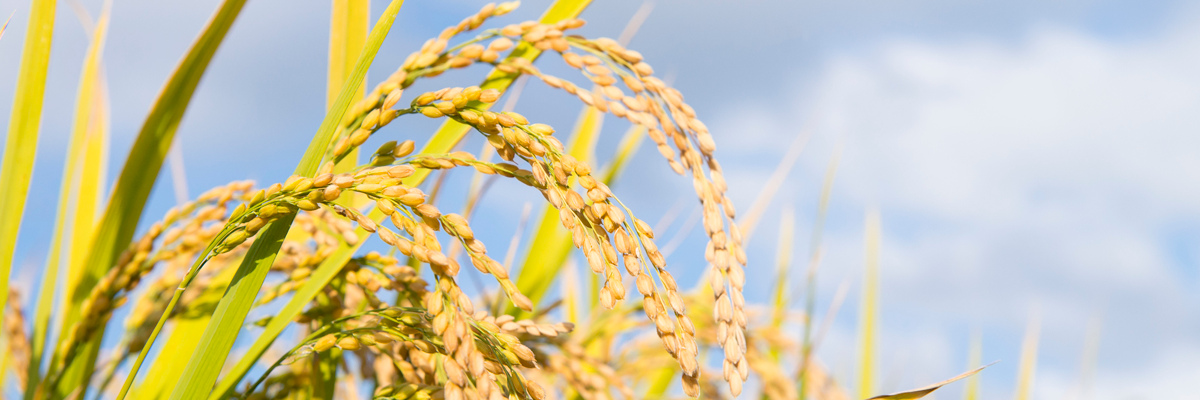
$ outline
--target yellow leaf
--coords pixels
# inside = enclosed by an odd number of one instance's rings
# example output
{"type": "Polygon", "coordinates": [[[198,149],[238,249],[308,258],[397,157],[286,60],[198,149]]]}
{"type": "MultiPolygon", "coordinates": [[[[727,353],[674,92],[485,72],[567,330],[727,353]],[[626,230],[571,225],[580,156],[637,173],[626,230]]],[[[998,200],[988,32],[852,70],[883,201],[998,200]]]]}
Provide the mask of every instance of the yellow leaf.
{"type": "Polygon", "coordinates": [[[18,234],[32,175],[40,125],[53,32],[56,0],[37,0],[32,2],[30,16],[18,74],[17,86],[10,116],[9,125],[3,158],[0,162],[0,310],[4,309],[7,298],[9,279],[18,234]]]}
{"type": "MultiPolygon", "coordinates": [[[[366,44],[367,35],[370,29],[369,10],[370,2],[366,0],[332,0],[328,66],[327,89],[327,108],[332,107],[343,85],[354,69],[357,58],[366,44]]],[[[335,166],[335,172],[345,172],[357,165],[359,149],[355,148],[335,166]]],[[[354,92],[354,99],[362,98],[366,92],[366,84],[365,79],[354,92]]]]}
{"type": "MultiPolygon", "coordinates": [[[[63,247],[68,248],[67,293],[71,293],[87,263],[86,254],[93,239],[104,184],[108,139],[108,107],[100,66],[110,13],[109,3],[106,3],[99,21],[92,30],[92,37],[83,66],[77,94],[74,121],[62,178],[55,226],[46,267],[43,271],[42,285],[35,313],[32,358],[40,365],[45,349],[45,341],[51,314],[63,247]],[[69,238],[64,233],[66,226],[71,226],[69,238]]],[[[32,378],[26,390],[33,390],[39,375],[38,369],[31,366],[28,372],[32,378]]],[[[99,344],[91,343],[84,347],[85,352],[99,344]]],[[[82,373],[84,367],[78,364],[76,373],[82,373]]],[[[61,318],[70,318],[61,312],[55,312],[61,318]]]]}

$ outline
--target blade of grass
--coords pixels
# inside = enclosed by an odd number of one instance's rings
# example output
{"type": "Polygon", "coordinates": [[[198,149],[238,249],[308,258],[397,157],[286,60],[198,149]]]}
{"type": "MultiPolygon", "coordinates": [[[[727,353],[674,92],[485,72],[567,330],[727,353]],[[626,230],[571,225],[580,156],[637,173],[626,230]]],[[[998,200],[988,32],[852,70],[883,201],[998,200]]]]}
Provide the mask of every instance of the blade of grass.
{"type": "MultiPolygon", "coordinates": [[[[975,368],[982,363],[982,332],[977,328],[972,330],[970,342],[968,368],[975,368]]],[[[968,379],[964,393],[964,400],[979,400],[980,384],[978,376],[973,376],[968,379]]]]}
{"type": "MultiPolygon", "coordinates": [[[[172,382],[178,382],[187,364],[176,362],[171,362],[171,357],[164,357],[160,356],[155,358],[154,366],[150,368],[142,383],[137,389],[135,397],[140,400],[149,400],[165,398],[172,382]]],[[[207,314],[191,319],[185,319],[175,322],[172,332],[162,346],[161,355],[174,354],[184,354],[198,344],[211,317],[207,314]]]]}
{"type": "Polygon", "coordinates": [[[108,137],[107,114],[107,100],[102,89],[102,77],[100,73],[100,55],[103,51],[111,7],[111,2],[106,2],[98,23],[94,26],[81,74],[73,126],[62,177],[54,231],[35,311],[31,360],[27,374],[29,378],[25,390],[25,399],[31,399],[40,380],[40,368],[43,358],[58,279],[58,272],[64,245],[64,232],[69,216],[73,216],[70,223],[72,235],[65,245],[76,256],[68,259],[68,286],[87,260],[82,257],[91,241],[99,206],[108,137]]]}
{"type": "Polygon", "coordinates": [[[928,395],[934,391],[946,385],[968,377],[974,376],[979,372],[988,367],[995,364],[996,362],[971,370],[949,379],[924,387],[904,392],[873,397],[866,400],[913,400],[922,398],[928,395]]]}
{"type": "MultiPolygon", "coordinates": [[[[264,331],[223,379],[222,378],[208,399],[214,400],[229,398],[241,379],[255,364],[260,356],[269,348],[273,341],[294,319],[303,309],[337,274],[345,264],[344,260],[340,263],[333,263],[323,262],[310,276],[307,283],[294,294],[292,299],[278,312],[276,317],[270,320],[264,331]],[[298,299],[308,299],[302,302],[298,299]]],[[[332,258],[349,260],[358,247],[342,246],[329,256],[332,258]]],[[[365,237],[369,232],[357,228],[356,234],[365,237]]]]}
{"type": "Polygon", "coordinates": [[[0,310],[4,310],[7,299],[10,272],[27,195],[31,181],[41,119],[46,77],[49,61],[53,33],[56,1],[52,0],[37,0],[32,3],[14,98],[10,118],[3,158],[0,162],[0,295],[0,310]]]}
{"type": "MultiPolygon", "coordinates": [[[[204,399],[211,393],[220,371],[250,309],[291,225],[294,214],[269,225],[256,241],[251,245],[228,290],[219,303],[200,343],[192,354],[182,379],[171,394],[171,399],[204,399]]],[[[339,119],[345,112],[364,79],[368,66],[372,62],[403,4],[403,0],[393,0],[384,12],[372,31],[365,47],[359,56],[353,74],[346,80],[338,97],[329,111],[295,170],[295,174],[310,177],[315,175],[321,162],[324,152],[332,138],[339,119]]]]}
{"type": "Polygon", "coordinates": [[[879,213],[875,208],[867,211],[866,224],[866,258],[860,319],[859,368],[858,384],[859,388],[858,398],[868,398],[874,390],[875,337],[877,320],[877,309],[879,285],[879,258],[881,230],[879,213]]]}
{"type": "MultiPolygon", "coordinates": [[[[328,284],[328,280],[317,279],[319,271],[327,271],[330,278],[346,263],[365,241],[361,241],[353,246],[343,244],[319,265],[307,281],[276,316],[269,322],[264,331],[236,365],[226,375],[210,398],[214,399],[232,389],[245,375],[270,345],[320,289],[328,284]]],[[[437,154],[447,152],[457,144],[469,130],[469,126],[447,120],[434,134],[422,150],[424,154],[437,154]]],[[[547,11],[540,20],[544,23],[553,23],[578,16],[591,0],[557,0],[547,11]]],[[[506,90],[518,76],[514,74],[505,74],[498,71],[492,71],[481,87],[506,90]]],[[[509,57],[523,57],[533,61],[541,53],[536,49],[523,43],[509,57]]],[[[429,174],[429,170],[420,169],[405,183],[413,186],[420,185],[429,174]]],[[[368,216],[376,221],[380,221],[385,217],[377,210],[372,210],[368,216]]]]}
{"type": "MultiPolygon", "coordinates": [[[[369,7],[371,3],[367,0],[332,0],[328,66],[327,89],[327,108],[333,106],[342,87],[353,71],[358,57],[365,45],[370,28],[369,7]]],[[[359,149],[355,148],[334,167],[336,172],[345,172],[357,165],[359,149]]],[[[366,93],[366,84],[365,79],[354,92],[354,99],[362,98],[366,93]]]]}
{"type": "Polygon", "coordinates": [[[1036,373],[1038,345],[1040,330],[1040,317],[1036,309],[1031,314],[1023,342],[1020,363],[1017,378],[1018,378],[1015,396],[1016,400],[1029,400],[1032,394],[1032,390],[1036,373]]]}

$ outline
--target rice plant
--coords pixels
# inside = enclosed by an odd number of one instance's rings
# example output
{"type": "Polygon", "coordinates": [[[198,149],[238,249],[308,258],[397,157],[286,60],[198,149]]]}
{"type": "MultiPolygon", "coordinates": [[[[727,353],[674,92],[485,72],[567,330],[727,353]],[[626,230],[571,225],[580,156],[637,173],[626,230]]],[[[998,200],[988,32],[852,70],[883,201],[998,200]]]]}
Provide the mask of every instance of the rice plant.
{"type": "MultiPolygon", "coordinates": [[[[373,60],[404,2],[394,0],[371,25],[366,0],[334,1],[330,32],[328,111],[291,176],[282,182],[233,181],[174,207],[138,233],[147,200],[196,87],[246,1],[224,0],[162,89],[125,160],[107,201],[101,198],[108,137],[108,104],[101,69],[109,6],[97,20],[83,68],[52,242],[36,300],[6,287],[37,143],[56,1],[35,0],[32,6],[0,178],[0,285],[5,345],[3,372],[14,372],[10,389],[29,399],[139,398],[202,399],[366,398],[397,399],[485,399],[737,397],[754,374],[756,395],[765,398],[849,398],[810,353],[823,335],[806,324],[803,336],[791,331],[784,282],[790,257],[782,247],[775,310],[760,322],[744,299],[747,259],[744,244],[762,209],[739,221],[716,152],[716,140],[680,92],[659,79],[645,57],[618,40],[574,35],[588,0],[558,0],[536,21],[496,23],[519,3],[489,4],[425,42],[390,75],[367,90],[366,73],[373,60]],[[647,136],[673,172],[692,181],[707,242],[705,279],[695,287],[676,281],[648,220],[624,204],[610,187],[647,136]],[[487,189],[475,179],[463,212],[448,212],[437,205],[442,182],[426,180],[432,173],[465,168],[484,178],[513,180],[546,199],[521,273],[510,275],[513,251],[501,261],[475,233],[471,221],[487,189]],[[584,111],[571,137],[511,110],[492,109],[521,76],[577,97],[584,111]],[[373,150],[361,147],[384,128],[415,118],[439,119],[442,127],[426,138],[388,141],[373,150]],[[603,114],[625,120],[632,126],[605,167],[592,155],[603,114]],[[414,82],[435,79],[449,70],[490,68],[484,82],[421,93],[405,92],[414,82]],[[554,300],[549,290],[556,281],[565,288],[586,286],[571,273],[571,253],[578,251],[594,278],[590,300],[571,291],[554,300]],[[460,284],[463,263],[494,279],[497,292],[470,290],[460,284]],[[454,150],[469,134],[483,137],[488,145],[476,153],[454,150]],[[534,62],[562,62],[579,75],[551,76],[534,62]],[[235,348],[235,339],[245,330],[257,333],[249,347],[235,348]],[[385,251],[361,250],[372,236],[388,245],[385,251]],[[255,309],[272,311],[266,319],[246,321],[255,309]],[[796,369],[783,366],[794,356],[802,360],[796,369]],[[109,322],[123,308],[124,322],[109,322]],[[116,346],[102,346],[105,338],[116,338],[116,346]]],[[[814,241],[807,310],[811,315],[818,241],[814,241]]],[[[920,398],[943,384],[879,398],[920,398]]],[[[871,308],[877,294],[874,282],[864,296],[871,308]]],[[[871,318],[864,326],[865,344],[875,329],[871,318]]],[[[790,227],[782,234],[781,247],[791,242],[790,227]]]]}

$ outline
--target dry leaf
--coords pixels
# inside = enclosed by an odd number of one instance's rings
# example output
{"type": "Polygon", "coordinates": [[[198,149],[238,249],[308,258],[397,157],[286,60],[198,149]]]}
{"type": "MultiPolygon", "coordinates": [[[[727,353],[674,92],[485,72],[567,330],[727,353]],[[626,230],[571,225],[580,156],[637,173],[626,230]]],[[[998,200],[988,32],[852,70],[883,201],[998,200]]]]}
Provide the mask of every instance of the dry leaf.
{"type": "Polygon", "coordinates": [[[924,387],[908,391],[891,394],[872,397],[866,400],[910,400],[922,398],[945,385],[968,377],[977,373],[985,368],[995,364],[997,361],[964,373],[949,379],[924,387]]]}

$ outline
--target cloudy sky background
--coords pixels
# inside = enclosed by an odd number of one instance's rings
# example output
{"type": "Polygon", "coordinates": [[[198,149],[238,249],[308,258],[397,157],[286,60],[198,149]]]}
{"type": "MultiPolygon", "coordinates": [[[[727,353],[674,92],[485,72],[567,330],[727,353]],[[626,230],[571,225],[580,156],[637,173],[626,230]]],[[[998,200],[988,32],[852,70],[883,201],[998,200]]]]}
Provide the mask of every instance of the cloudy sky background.
{"type": "MultiPolygon", "coordinates": [[[[985,398],[1011,398],[1022,335],[1032,315],[1040,315],[1042,331],[1035,399],[1079,398],[1084,335],[1090,318],[1102,321],[1098,371],[1085,392],[1098,399],[1181,398],[1200,390],[1200,245],[1200,112],[1200,9],[1181,1],[1116,1],[1006,2],[915,0],[907,2],[806,0],[802,1],[660,1],[632,43],[663,76],[669,77],[712,129],[738,210],[747,210],[797,135],[812,135],[751,243],[750,302],[765,302],[772,282],[778,218],[786,207],[797,211],[796,259],[806,259],[821,181],[830,160],[840,149],[840,162],[826,228],[818,310],[827,307],[841,281],[851,282],[851,292],[819,356],[841,380],[852,383],[865,209],[879,208],[883,227],[879,390],[893,391],[936,381],[965,370],[968,337],[974,328],[984,334],[984,360],[1002,360],[982,376],[985,398]]],[[[328,3],[324,1],[251,0],[208,70],[179,132],[191,194],[236,179],[278,182],[288,175],[323,116],[328,3]]],[[[163,82],[218,2],[214,1],[164,2],[116,0],[105,59],[113,104],[112,179],[163,82]]],[[[45,257],[86,34],[64,3],[60,7],[34,184],[18,249],[15,280],[32,286],[45,257]]],[[[673,175],[653,149],[644,147],[615,191],[647,221],[676,210],[682,215],[661,235],[672,237],[694,208],[689,181],[673,175]]],[[[425,39],[479,8],[480,2],[411,2],[405,5],[368,81],[379,82],[425,39]]],[[[498,184],[480,214],[494,217],[477,223],[489,243],[508,243],[524,202],[541,199],[515,185],[498,184]]],[[[580,107],[567,95],[531,83],[516,110],[567,131],[580,107]]],[[[0,45],[0,94],[13,91],[28,7],[25,1],[0,0],[0,15],[16,13],[0,45]]],[[[584,35],[615,37],[642,3],[638,1],[596,2],[585,14],[584,35]]],[[[702,267],[703,233],[692,231],[670,260],[682,283],[695,281],[702,267]]],[[[423,139],[437,125],[414,117],[386,129],[381,137],[423,139]]],[[[480,68],[448,74],[409,92],[477,82],[486,71],[480,68]]],[[[144,219],[154,220],[175,201],[165,173],[144,219]]],[[[610,155],[626,125],[610,117],[597,154],[610,155]]],[[[548,1],[527,1],[507,22],[536,18],[548,1]]],[[[565,75],[556,56],[549,56],[543,69],[565,75]]],[[[940,397],[957,398],[962,387],[948,387],[940,397]]],[[[11,95],[0,95],[0,110],[11,108],[11,95]]],[[[464,148],[476,150],[483,143],[475,137],[464,148]]],[[[450,176],[461,187],[468,174],[450,176]]],[[[86,1],[93,14],[100,2],[86,1]]]]}

